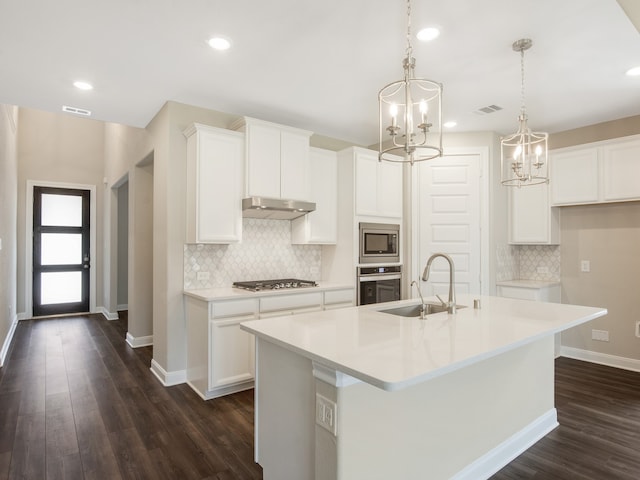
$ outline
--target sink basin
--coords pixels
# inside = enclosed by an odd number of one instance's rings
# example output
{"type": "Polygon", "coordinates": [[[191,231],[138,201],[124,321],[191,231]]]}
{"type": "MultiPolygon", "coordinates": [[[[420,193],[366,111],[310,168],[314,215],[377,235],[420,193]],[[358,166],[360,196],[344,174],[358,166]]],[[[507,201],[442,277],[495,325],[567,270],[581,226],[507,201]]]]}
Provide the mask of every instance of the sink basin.
{"type": "MultiPolygon", "coordinates": [[[[386,313],[400,316],[409,317],[420,317],[421,313],[421,304],[414,304],[401,307],[391,308],[393,309],[380,310],[381,313],[386,313]]],[[[425,315],[428,315],[447,311],[447,307],[441,304],[429,303],[425,303],[426,310],[425,315]]],[[[461,305],[457,305],[456,309],[465,308],[465,306],[461,305]]]]}

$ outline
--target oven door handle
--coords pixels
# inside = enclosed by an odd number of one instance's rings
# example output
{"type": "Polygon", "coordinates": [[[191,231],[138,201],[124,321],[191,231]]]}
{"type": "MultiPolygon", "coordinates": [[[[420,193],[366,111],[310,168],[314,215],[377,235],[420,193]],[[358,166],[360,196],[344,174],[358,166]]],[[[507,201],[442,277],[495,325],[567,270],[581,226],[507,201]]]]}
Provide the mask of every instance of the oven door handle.
{"type": "Polygon", "coordinates": [[[387,275],[381,274],[383,275],[370,275],[360,276],[359,279],[360,282],[372,281],[393,280],[401,279],[402,278],[401,274],[393,274],[387,275]]]}

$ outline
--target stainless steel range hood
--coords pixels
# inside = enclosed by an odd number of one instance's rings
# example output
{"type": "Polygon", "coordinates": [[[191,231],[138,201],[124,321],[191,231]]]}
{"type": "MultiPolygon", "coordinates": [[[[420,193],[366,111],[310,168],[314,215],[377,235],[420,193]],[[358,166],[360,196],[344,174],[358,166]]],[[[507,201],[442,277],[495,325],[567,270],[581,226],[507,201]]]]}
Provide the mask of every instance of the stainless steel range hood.
{"type": "Polygon", "coordinates": [[[250,197],[242,200],[243,217],[248,218],[274,219],[281,220],[292,220],[315,210],[316,206],[314,202],[308,202],[260,197],[250,197]]]}

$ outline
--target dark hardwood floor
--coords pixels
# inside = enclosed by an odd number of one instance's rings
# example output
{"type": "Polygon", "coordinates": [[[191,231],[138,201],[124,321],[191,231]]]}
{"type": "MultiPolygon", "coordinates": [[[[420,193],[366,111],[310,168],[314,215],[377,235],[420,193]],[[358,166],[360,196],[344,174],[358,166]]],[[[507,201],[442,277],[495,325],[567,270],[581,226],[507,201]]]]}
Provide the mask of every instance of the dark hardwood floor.
{"type": "Polygon", "coordinates": [[[113,479],[126,478],[149,479],[262,479],[262,470],[253,460],[253,392],[249,391],[206,402],[202,401],[186,384],[167,388],[163,387],[149,370],[152,354],[151,347],[132,349],[125,342],[126,318],[108,322],[100,315],[23,321],[19,322],[5,366],[0,371],[0,478],[53,479],[113,479]]]}
{"type": "MultiPolygon", "coordinates": [[[[253,462],[253,392],[249,391],[205,402],[186,385],[164,388],[150,372],[151,348],[130,349],[124,340],[127,329],[127,320],[107,321],[100,315],[20,321],[6,362],[0,373],[0,478],[53,479],[208,479],[227,480],[262,479],[261,469],[253,462]]],[[[640,374],[561,358],[556,361],[556,397],[560,426],[495,475],[493,480],[552,479],[581,480],[640,479],[640,374]]]]}
{"type": "Polygon", "coordinates": [[[561,357],[556,359],[555,380],[555,400],[560,426],[545,437],[492,477],[493,480],[559,479],[574,480],[640,480],[640,373],[622,370],[561,357]]]}

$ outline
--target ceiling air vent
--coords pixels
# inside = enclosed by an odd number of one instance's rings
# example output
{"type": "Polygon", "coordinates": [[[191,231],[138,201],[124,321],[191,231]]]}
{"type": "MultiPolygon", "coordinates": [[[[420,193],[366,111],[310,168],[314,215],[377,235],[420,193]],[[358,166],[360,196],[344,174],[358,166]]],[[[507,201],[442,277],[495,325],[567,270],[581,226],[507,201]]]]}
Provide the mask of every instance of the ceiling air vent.
{"type": "Polygon", "coordinates": [[[483,107],[482,107],[473,112],[474,113],[478,115],[485,115],[493,113],[502,110],[502,107],[495,105],[491,105],[483,107]]]}
{"type": "Polygon", "coordinates": [[[90,116],[91,115],[91,111],[84,109],[63,105],[61,110],[67,113],[72,113],[78,115],[86,116],[90,116]]]}

